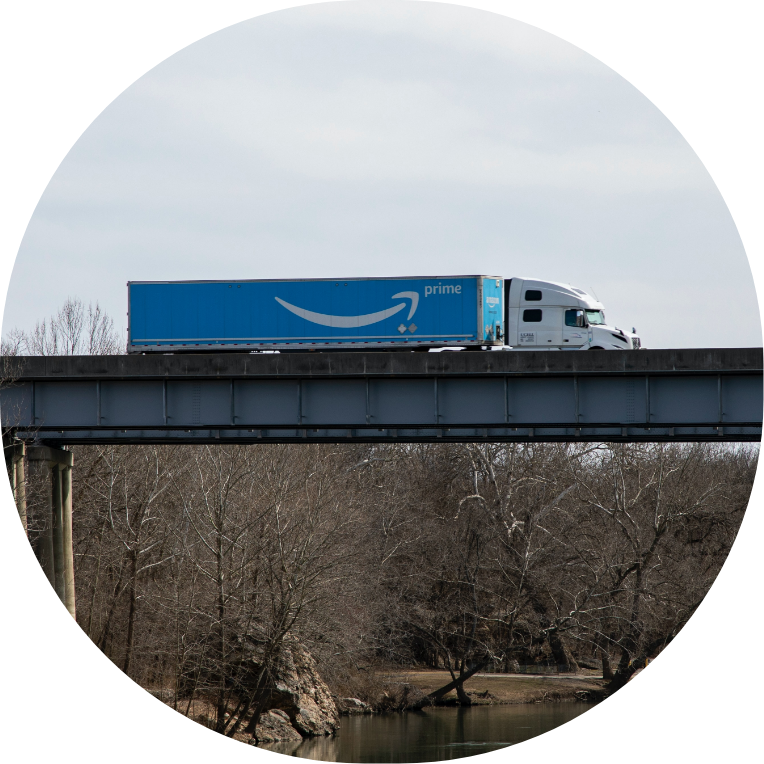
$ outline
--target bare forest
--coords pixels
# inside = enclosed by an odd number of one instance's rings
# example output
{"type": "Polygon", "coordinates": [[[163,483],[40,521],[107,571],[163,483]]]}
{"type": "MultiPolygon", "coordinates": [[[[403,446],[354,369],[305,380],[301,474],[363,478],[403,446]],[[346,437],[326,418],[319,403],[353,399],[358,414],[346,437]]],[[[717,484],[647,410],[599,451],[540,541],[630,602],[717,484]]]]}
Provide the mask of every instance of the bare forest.
{"type": "MultiPolygon", "coordinates": [[[[254,734],[261,715],[273,707],[283,655],[297,645],[335,698],[352,698],[379,709],[385,671],[426,667],[449,672],[451,680],[427,699],[471,704],[470,678],[479,672],[513,673],[529,665],[573,673],[583,666],[601,670],[606,692],[613,692],[670,643],[704,598],[729,553],[747,504],[758,459],[758,447],[705,444],[537,444],[389,444],[78,446],[74,450],[73,523],[77,621],[88,636],[127,675],[189,716],[197,700],[207,705],[209,726],[226,735],[254,734]]],[[[110,318],[71,300],[56,316],[30,333],[11,332],[3,354],[116,352],[117,343],[110,318]]],[[[36,514],[35,485],[27,488],[28,533],[33,546],[41,526],[36,514]]]]}
{"type": "Polygon", "coordinates": [[[706,445],[316,445],[75,447],[74,530],[78,622],[95,644],[128,675],[147,688],[171,688],[180,712],[197,696],[215,702],[217,731],[229,733],[228,720],[269,691],[269,668],[286,640],[298,639],[313,656],[324,679],[336,694],[374,702],[376,669],[383,666],[424,666],[451,670],[458,698],[469,703],[463,684],[477,670],[510,671],[523,664],[556,665],[562,672],[596,660],[614,691],[672,640],[701,602],[727,556],[745,510],[756,466],[756,450],[706,445]],[[256,649],[261,673],[254,677],[244,656],[256,649]]]}

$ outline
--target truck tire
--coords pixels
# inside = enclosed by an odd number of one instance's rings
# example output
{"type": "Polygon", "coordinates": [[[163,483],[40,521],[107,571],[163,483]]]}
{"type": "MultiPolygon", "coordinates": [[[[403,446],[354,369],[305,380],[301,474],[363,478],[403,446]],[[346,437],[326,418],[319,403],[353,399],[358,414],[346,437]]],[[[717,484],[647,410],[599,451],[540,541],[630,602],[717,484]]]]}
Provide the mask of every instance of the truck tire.
{"type": "Polygon", "coordinates": [[[589,348],[590,352],[592,350],[604,350],[604,348],[598,346],[594,346],[589,348]]]}

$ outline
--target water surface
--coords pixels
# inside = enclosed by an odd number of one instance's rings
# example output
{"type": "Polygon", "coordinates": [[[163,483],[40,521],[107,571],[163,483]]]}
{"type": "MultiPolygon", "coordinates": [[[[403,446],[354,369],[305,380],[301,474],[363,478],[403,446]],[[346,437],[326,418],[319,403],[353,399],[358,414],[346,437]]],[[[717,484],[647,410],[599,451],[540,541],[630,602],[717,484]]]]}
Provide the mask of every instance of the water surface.
{"type": "Polygon", "coordinates": [[[349,762],[418,762],[447,760],[479,754],[516,744],[550,730],[574,718],[591,708],[593,704],[568,702],[564,703],[482,706],[466,708],[436,708],[396,714],[342,717],[339,733],[333,738],[310,739],[297,743],[264,743],[263,748],[298,757],[326,761],[349,762]]]}

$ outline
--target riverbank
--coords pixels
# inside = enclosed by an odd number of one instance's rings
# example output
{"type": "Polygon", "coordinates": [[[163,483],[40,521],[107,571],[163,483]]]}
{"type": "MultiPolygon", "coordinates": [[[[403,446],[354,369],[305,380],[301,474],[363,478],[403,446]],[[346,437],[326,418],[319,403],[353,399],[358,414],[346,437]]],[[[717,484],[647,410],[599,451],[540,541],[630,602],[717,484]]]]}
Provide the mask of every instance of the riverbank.
{"type": "MultiPolygon", "coordinates": [[[[476,674],[463,685],[473,705],[516,704],[568,701],[597,701],[603,698],[606,681],[595,672],[574,674],[529,675],[523,674],[476,674]]],[[[447,684],[452,679],[447,671],[411,669],[407,671],[396,672],[385,675],[385,680],[392,684],[407,684],[416,688],[426,695],[447,684]]],[[[456,703],[456,693],[453,691],[444,697],[445,703],[456,703]]]]}
{"type": "MultiPolygon", "coordinates": [[[[594,671],[586,673],[541,675],[509,674],[476,674],[465,682],[465,689],[473,707],[486,706],[526,706],[572,702],[588,706],[604,699],[606,681],[594,671]]],[[[374,684],[381,693],[375,700],[362,701],[356,698],[335,698],[334,720],[338,721],[337,711],[342,717],[373,716],[394,716],[396,712],[437,710],[425,696],[445,685],[452,679],[447,671],[408,669],[376,672],[374,684]]],[[[315,695],[314,687],[311,692],[294,694],[303,702],[294,702],[289,714],[282,709],[274,708],[264,713],[258,726],[258,735],[261,745],[279,744],[275,749],[285,753],[284,745],[293,751],[306,740],[315,740],[304,750],[318,750],[322,745],[331,747],[335,744],[315,742],[326,738],[326,734],[314,733],[312,729],[295,729],[294,719],[317,710],[307,697],[315,695]]],[[[178,710],[204,726],[215,729],[215,704],[204,698],[180,702],[178,710]]],[[[170,690],[152,690],[152,694],[169,705],[174,705],[174,693],[170,690]]],[[[437,707],[460,706],[454,690],[442,698],[437,707]]],[[[243,731],[247,724],[242,724],[233,737],[243,742],[253,743],[252,737],[243,731]]],[[[313,683],[320,683],[329,695],[329,691],[316,675],[313,683]]]]}

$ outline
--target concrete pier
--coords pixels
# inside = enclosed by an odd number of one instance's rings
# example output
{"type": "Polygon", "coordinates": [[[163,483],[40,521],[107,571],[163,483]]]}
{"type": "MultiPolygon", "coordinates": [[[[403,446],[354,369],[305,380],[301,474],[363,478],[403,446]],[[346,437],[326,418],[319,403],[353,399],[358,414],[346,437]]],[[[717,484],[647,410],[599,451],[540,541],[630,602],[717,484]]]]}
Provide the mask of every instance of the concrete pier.
{"type": "MultiPolygon", "coordinates": [[[[27,446],[26,457],[30,481],[40,488],[37,494],[28,497],[34,502],[37,520],[35,551],[44,573],[72,616],[76,616],[74,577],[74,561],[72,541],[72,476],[73,458],[71,452],[45,446],[27,446]]],[[[27,492],[24,496],[26,517],[27,492]]]]}

